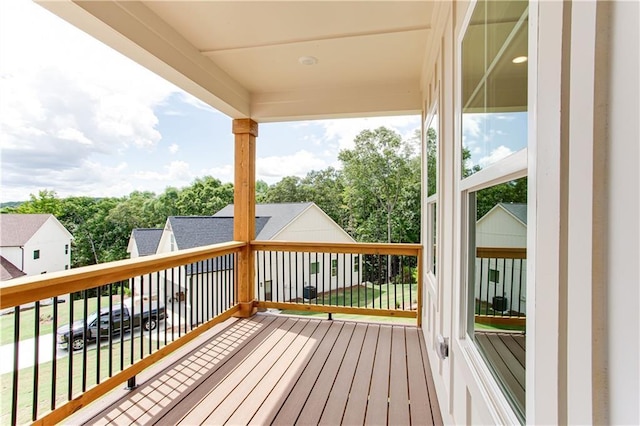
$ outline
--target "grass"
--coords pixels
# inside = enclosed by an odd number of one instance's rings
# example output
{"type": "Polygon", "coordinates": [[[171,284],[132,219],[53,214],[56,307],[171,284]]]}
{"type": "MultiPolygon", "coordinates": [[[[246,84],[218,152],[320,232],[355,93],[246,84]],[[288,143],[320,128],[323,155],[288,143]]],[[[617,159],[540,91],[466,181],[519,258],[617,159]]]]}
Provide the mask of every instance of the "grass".
{"type": "Polygon", "coordinates": [[[504,330],[525,331],[526,327],[525,326],[515,325],[503,325],[497,326],[479,323],[475,322],[475,329],[478,330],[490,330],[495,331],[504,330]]]}
{"type": "MultiPolygon", "coordinates": [[[[35,336],[36,308],[29,308],[20,312],[20,333],[19,340],[26,340],[35,336]]],[[[12,313],[0,316],[0,345],[11,344],[14,338],[14,326],[15,314],[12,313]]],[[[53,324],[54,305],[41,305],[39,314],[40,328],[39,335],[54,333],[53,324]]],[[[69,324],[69,303],[60,303],[57,305],[58,327],[69,324]]],[[[73,302],[74,310],[74,321],[84,318],[84,300],[80,299],[73,302]]],[[[87,299],[87,313],[90,314],[97,310],[97,297],[91,297],[87,299]]],[[[109,301],[109,296],[101,296],[101,308],[108,307],[109,301]]],[[[113,295],[113,305],[120,303],[120,295],[113,295]]]]}
{"type": "MultiPolygon", "coordinates": [[[[83,351],[72,352],[72,369],[73,397],[82,392],[83,377],[86,377],[86,389],[90,388],[98,382],[98,368],[97,364],[98,348],[94,345],[87,347],[87,361],[83,363],[83,351]]],[[[150,355],[148,333],[144,332],[144,339],[141,343],[140,328],[135,328],[133,342],[126,333],[123,343],[119,337],[114,337],[112,348],[112,374],[119,372],[121,363],[120,350],[122,344],[124,355],[122,361],[125,368],[131,365],[131,348],[133,344],[133,362],[141,359],[141,344],[144,357],[150,355]]],[[[32,419],[32,413],[34,389],[34,367],[29,367],[20,370],[18,376],[18,424],[30,423],[32,419]]],[[[49,411],[51,407],[51,401],[53,377],[53,362],[49,361],[38,365],[37,405],[39,416],[49,411]]],[[[65,356],[56,360],[56,372],[55,377],[56,389],[55,396],[56,406],[60,406],[68,400],[69,369],[70,362],[69,356],[65,356]]],[[[12,372],[0,375],[0,390],[3,396],[0,405],[0,424],[10,424],[12,393],[12,372]]],[[[103,341],[100,350],[100,367],[99,374],[101,383],[109,377],[109,369],[108,358],[109,352],[108,341],[103,341]]],[[[160,347],[164,346],[164,331],[160,329],[160,347]]],[[[154,352],[158,346],[155,339],[151,345],[154,352]]],[[[152,337],[157,338],[157,331],[153,330],[152,337]]],[[[172,337],[168,330],[167,341],[172,337]]]]}
{"type": "MultiPolygon", "coordinates": [[[[366,286],[361,285],[319,294],[316,299],[305,302],[301,300],[296,302],[303,303],[333,306],[340,306],[402,310],[404,300],[404,308],[408,309],[417,302],[417,284],[392,284],[374,285],[370,284],[366,286]]],[[[333,318],[366,320],[377,322],[415,323],[415,319],[382,316],[343,314],[333,314],[333,318]]],[[[289,310],[283,310],[281,314],[300,315],[318,317],[326,317],[326,313],[320,312],[289,310]]]]}

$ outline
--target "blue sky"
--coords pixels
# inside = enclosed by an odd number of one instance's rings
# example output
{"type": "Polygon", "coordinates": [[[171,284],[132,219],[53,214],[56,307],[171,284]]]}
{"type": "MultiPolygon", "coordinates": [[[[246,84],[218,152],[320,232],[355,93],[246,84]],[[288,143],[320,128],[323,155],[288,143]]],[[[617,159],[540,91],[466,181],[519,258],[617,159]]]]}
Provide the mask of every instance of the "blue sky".
{"type": "MultiPolygon", "coordinates": [[[[62,197],[78,195],[97,196],[124,196],[135,190],[149,190],[160,194],[167,186],[184,187],[203,175],[212,175],[226,182],[233,182],[233,139],[230,119],[136,64],[28,0],[1,0],[0,5],[0,135],[1,175],[0,202],[24,200],[43,189],[54,190],[62,197]]],[[[289,175],[303,176],[310,171],[338,165],[337,156],[340,150],[351,147],[353,139],[361,130],[386,125],[408,138],[421,124],[418,116],[260,124],[257,146],[257,178],[272,184],[289,175]]]]}

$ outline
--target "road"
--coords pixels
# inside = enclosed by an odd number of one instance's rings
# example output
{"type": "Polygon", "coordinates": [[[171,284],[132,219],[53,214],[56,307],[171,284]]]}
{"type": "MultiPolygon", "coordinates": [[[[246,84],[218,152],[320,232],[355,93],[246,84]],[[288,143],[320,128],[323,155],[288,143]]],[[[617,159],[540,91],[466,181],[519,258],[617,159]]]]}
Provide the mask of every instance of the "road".
{"type": "MultiPolygon", "coordinates": [[[[21,369],[34,366],[35,358],[35,338],[20,340],[18,350],[18,368],[21,369]]],[[[4,374],[13,371],[14,357],[14,343],[0,345],[0,374],[4,374]]],[[[41,364],[52,360],[53,356],[53,342],[54,334],[47,334],[39,336],[39,355],[38,362],[41,364]]],[[[56,347],[55,355],[58,359],[69,355],[67,350],[56,347]]],[[[170,310],[167,314],[174,318],[175,323],[177,324],[177,311],[172,315],[170,310]]],[[[182,316],[181,323],[185,324],[185,308],[182,308],[182,316]]],[[[96,343],[87,344],[87,349],[95,348],[96,343]]],[[[130,337],[130,333],[126,332],[124,337],[127,341],[130,337]]],[[[161,322],[160,329],[164,330],[164,322],[161,322]]],[[[103,341],[102,344],[107,345],[109,341],[103,341]]],[[[151,337],[156,338],[155,330],[151,337]]],[[[133,331],[139,331],[138,328],[133,331]]]]}

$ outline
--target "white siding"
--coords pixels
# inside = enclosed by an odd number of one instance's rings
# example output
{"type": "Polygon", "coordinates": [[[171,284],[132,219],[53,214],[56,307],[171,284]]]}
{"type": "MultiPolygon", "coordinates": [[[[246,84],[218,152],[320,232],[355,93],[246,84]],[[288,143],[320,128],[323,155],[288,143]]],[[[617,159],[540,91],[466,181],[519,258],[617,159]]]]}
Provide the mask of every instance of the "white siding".
{"type": "MultiPolygon", "coordinates": [[[[71,259],[71,239],[68,233],[55,218],[51,217],[43,224],[28,242],[24,245],[24,267],[23,271],[28,275],[35,275],[47,272],[52,272],[65,270],[65,266],[70,269],[71,259]],[[39,250],[40,255],[38,260],[34,259],[34,250],[39,250]],[[65,252],[65,245],[69,246],[66,254],[65,252]]],[[[20,267],[19,263],[15,265],[20,267]]]]}
{"type": "Polygon", "coordinates": [[[280,232],[272,238],[272,240],[293,241],[341,242],[355,242],[352,238],[318,207],[313,205],[296,218],[280,232]]]}
{"type": "Polygon", "coordinates": [[[0,255],[6,259],[19,269],[23,267],[23,250],[19,247],[0,247],[0,255]]]}
{"type": "Polygon", "coordinates": [[[511,248],[518,247],[526,248],[526,240],[527,230],[525,226],[511,215],[498,206],[489,212],[477,222],[476,231],[476,247],[507,247],[511,248]]]}

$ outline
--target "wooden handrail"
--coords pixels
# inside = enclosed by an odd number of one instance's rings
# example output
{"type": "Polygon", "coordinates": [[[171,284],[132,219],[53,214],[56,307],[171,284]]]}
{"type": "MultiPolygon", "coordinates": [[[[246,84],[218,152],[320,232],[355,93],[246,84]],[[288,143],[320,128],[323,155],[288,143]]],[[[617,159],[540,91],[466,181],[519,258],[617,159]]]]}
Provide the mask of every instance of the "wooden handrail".
{"type": "Polygon", "coordinates": [[[394,255],[400,255],[417,256],[422,250],[422,244],[400,243],[346,243],[324,242],[302,242],[280,241],[251,241],[250,243],[252,250],[261,251],[278,251],[332,253],[359,254],[394,255]]]}
{"type": "Polygon", "coordinates": [[[526,248],[512,247],[476,247],[476,256],[477,258],[520,259],[526,259],[527,257],[526,248]]]}
{"type": "Polygon", "coordinates": [[[48,298],[92,288],[106,284],[113,283],[149,273],[168,269],[219,256],[238,252],[247,244],[242,242],[233,241],[225,243],[167,253],[117,261],[40,275],[17,278],[0,284],[0,310],[48,298]]]}

